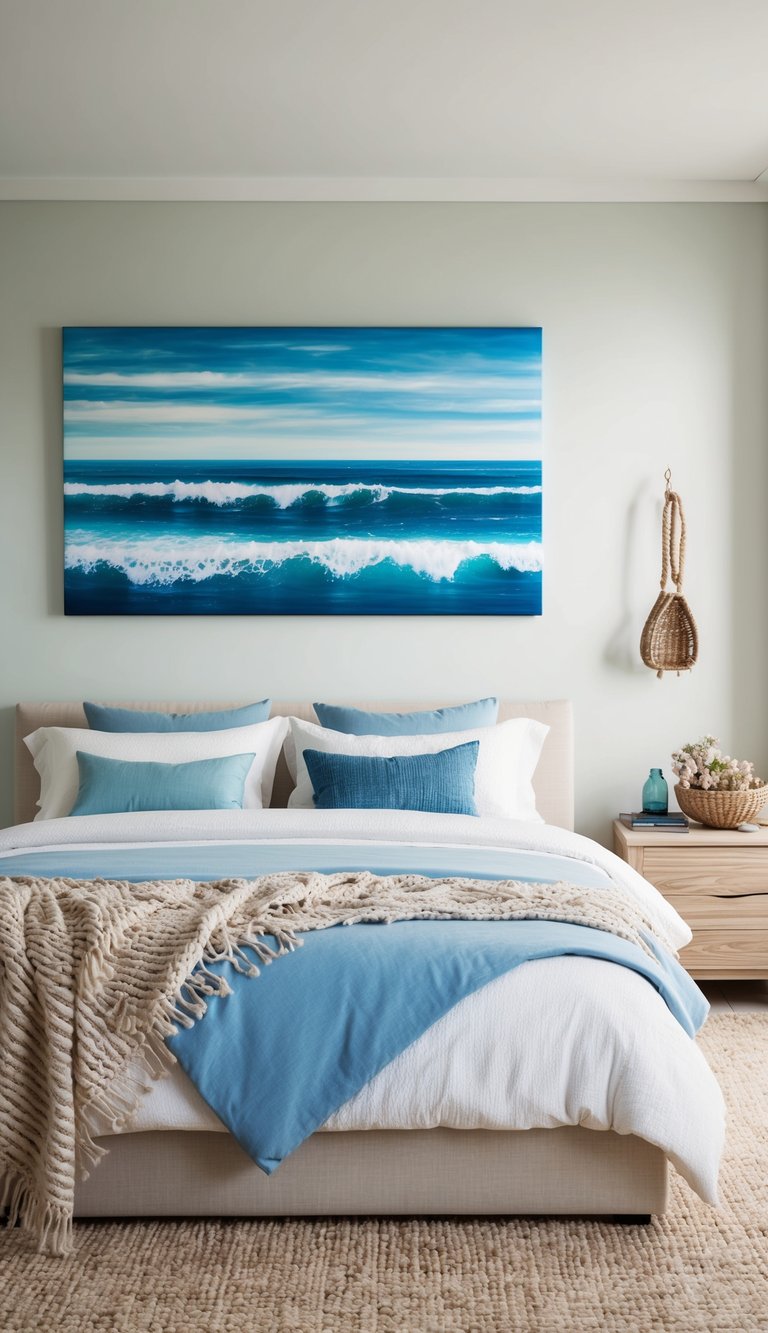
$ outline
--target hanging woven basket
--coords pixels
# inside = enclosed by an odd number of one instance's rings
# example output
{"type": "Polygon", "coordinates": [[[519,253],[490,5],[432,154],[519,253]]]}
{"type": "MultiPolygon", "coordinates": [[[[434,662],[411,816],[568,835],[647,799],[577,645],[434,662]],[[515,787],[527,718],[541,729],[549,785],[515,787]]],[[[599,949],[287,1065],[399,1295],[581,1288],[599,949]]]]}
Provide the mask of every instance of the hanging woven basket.
{"type": "Polygon", "coordinates": [[[686,543],[686,529],[681,497],[670,489],[670,470],[665,473],[666,485],[662,523],[662,567],[659,594],[642,631],[640,649],[643,662],[661,678],[665,671],[685,672],[695,664],[698,654],[698,633],[695,620],[682,593],[682,584],[686,543]],[[675,591],[666,589],[670,579],[675,591]]]}

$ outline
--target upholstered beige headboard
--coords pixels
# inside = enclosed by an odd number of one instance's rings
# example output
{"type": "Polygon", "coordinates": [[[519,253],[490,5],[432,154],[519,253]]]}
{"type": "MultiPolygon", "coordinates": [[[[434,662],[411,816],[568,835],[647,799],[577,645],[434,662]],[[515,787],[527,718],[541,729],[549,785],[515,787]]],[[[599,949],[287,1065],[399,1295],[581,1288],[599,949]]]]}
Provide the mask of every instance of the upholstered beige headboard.
{"type": "MultiPolygon", "coordinates": [[[[546,723],[550,729],[534,779],[537,807],[547,822],[571,829],[574,821],[573,772],[573,729],[571,704],[564,700],[526,703],[500,703],[499,721],[515,717],[527,716],[546,723]]],[[[40,726],[86,727],[87,723],[81,703],[20,703],[16,707],[15,822],[27,822],[34,818],[39,791],[39,780],[23,738],[40,726]]],[[[238,706],[234,703],[140,702],[118,704],[117,706],[172,711],[191,712],[238,706]]],[[[272,806],[285,806],[292,786],[285,761],[282,755],[277,769],[272,806]]],[[[438,706],[427,702],[355,702],[355,706],[380,711],[407,711],[438,706]]],[[[291,715],[316,722],[311,703],[273,702],[272,715],[291,715]]]]}

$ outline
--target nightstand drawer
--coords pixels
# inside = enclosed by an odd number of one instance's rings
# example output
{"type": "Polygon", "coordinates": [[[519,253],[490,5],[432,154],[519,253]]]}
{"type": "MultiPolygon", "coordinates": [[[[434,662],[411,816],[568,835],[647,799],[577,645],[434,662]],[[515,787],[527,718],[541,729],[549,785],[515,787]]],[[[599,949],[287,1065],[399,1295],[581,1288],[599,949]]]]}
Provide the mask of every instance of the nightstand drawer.
{"type": "Polygon", "coordinates": [[[768,933],[768,895],[760,893],[740,896],[701,893],[681,895],[667,893],[666,898],[694,932],[709,930],[747,929],[751,932],[764,928],[768,933]]]}
{"type": "Polygon", "coordinates": [[[721,894],[725,896],[749,894],[768,894],[768,847],[756,846],[740,848],[728,847],[646,847],[644,847],[642,874],[666,896],[688,894],[721,894]]]}
{"type": "Polygon", "coordinates": [[[729,977],[734,978],[768,977],[768,929],[750,927],[741,930],[735,929],[700,930],[695,932],[693,942],[680,952],[680,962],[694,976],[701,979],[729,977]]]}

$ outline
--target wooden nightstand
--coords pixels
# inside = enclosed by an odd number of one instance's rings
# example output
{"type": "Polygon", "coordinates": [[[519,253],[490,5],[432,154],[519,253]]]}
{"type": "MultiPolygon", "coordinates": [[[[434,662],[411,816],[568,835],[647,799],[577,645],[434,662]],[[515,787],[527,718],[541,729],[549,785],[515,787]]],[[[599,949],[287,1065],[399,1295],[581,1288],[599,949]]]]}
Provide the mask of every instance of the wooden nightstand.
{"type": "Polygon", "coordinates": [[[702,979],[768,979],[768,828],[752,834],[710,829],[693,824],[688,834],[631,830],[616,819],[614,826],[614,851],[653,884],[686,920],[693,932],[692,943],[680,952],[680,961],[694,977],[702,979]]]}

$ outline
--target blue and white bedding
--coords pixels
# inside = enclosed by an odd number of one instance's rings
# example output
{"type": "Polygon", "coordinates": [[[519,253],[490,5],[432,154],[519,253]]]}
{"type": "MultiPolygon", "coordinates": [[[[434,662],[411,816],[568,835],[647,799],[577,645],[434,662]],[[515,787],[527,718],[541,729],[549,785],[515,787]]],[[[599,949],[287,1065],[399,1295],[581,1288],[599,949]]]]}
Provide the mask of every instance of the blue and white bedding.
{"type": "MultiPolygon", "coordinates": [[[[280,960],[257,979],[238,978],[236,1000],[214,1000],[194,1032],[174,1039],[175,1052],[205,1097],[181,1070],[151,1088],[132,1129],[231,1130],[268,1171],[313,1130],[436,1127],[515,1129],[569,1124],[636,1134],[660,1146],[702,1197],[713,1202],[724,1129],[720,1090],[691,1036],[706,1016],[706,1000],[671,956],[659,949],[656,961],[607,933],[550,922],[418,922],[332,929],[307,936],[304,950],[280,960]],[[216,1057],[225,1046],[230,1055],[225,1091],[216,1057]],[[296,1041],[297,1013],[304,1012],[305,1041],[296,1041]],[[264,1077],[278,1065],[285,1077],[264,1077]]],[[[390,811],[250,810],[98,816],[44,820],[0,832],[0,874],[125,879],[245,877],[289,869],[349,869],[577,883],[597,890],[618,883],[677,948],[691,936],[676,912],[631,868],[590,840],[543,825],[496,819],[390,811]]]]}

